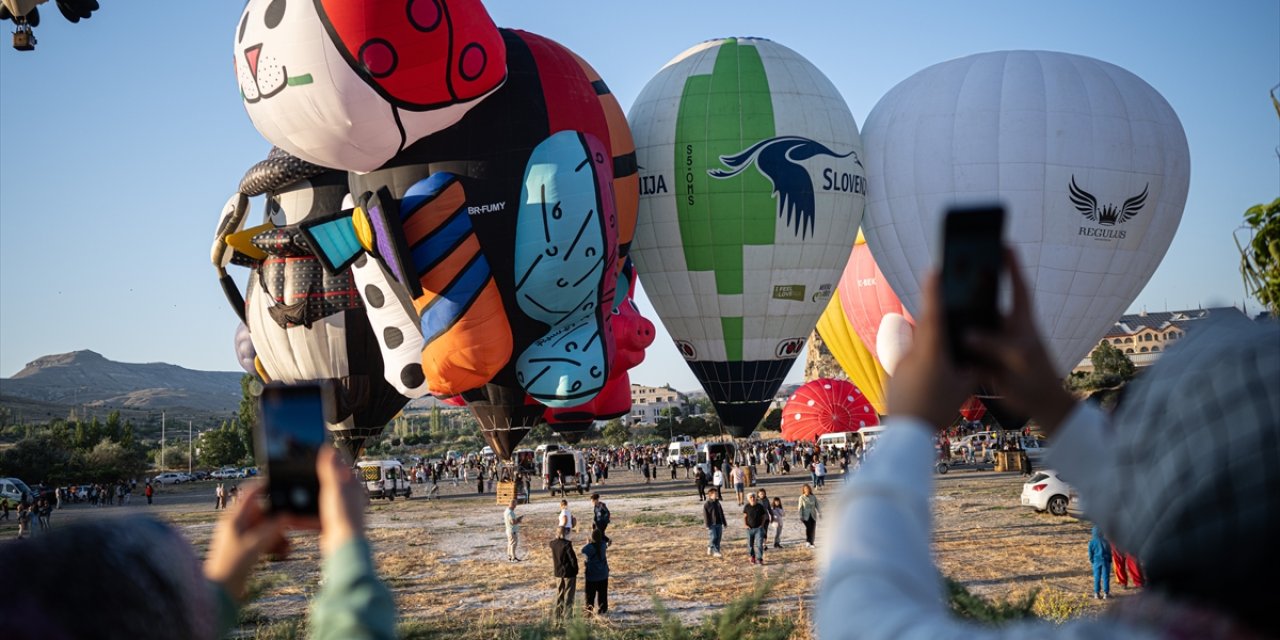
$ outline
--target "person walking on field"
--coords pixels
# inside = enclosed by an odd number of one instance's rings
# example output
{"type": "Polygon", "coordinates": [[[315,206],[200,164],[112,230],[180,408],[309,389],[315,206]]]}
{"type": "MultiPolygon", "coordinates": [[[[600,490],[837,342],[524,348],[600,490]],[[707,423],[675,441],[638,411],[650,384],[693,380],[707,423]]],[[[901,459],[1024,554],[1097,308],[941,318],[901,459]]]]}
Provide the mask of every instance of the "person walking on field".
{"type": "Polygon", "coordinates": [[[764,565],[765,538],[767,537],[767,526],[769,522],[769,515],[768,508],[760,503],[756,495],[752,493],[747,496],[748,503],[743,507],[744,523],[747,529],[747,535],[750,563],[764,565]]]}
{"type": "Polygon", "coordinates": [[[1088,551],[1094,579],[1094,599],[1100,598],[1105,599],[1109,598],[1110,578],[1110,570],[1112,559],[1111,547],[1100,531],[1099,527],[1093,526],[1092,537],[1088,544],[1088,551]]]}
{"type": "Polygon", "coordinates": [[[820,514],[820,509],[818,500],[810,486],[807,484],[802,487],[797,509],[801,520],[805,527],[807,547],[814,548],[816,521],[820,514]]]}
{"type": "Polygon", "coordinates": [[[553,561],[554,575],[557,580],[557,595],[553,615],[554,620],[564,620],[571,612],[576,590],[576,581],[579,569],[577,557],[564,527],[557,527],[555,531],[555,538],[549,544],[553,561]]]}
{"type": "Polygon", "coordinates": [[[708,530],[709,540],[707,551],[708,555],[718,558],[722,557],[721,550],[721,543],[723,530],[727,523],[720,500],[720,492],[718,488],[712,488],[708,493],[708,498],[703,507],[704,515],[704,523],[708,530]]]}
{"type": "Polygon", "coordinates": [[[700,503],[706,500],[707,477],[704,471],[701,467],[697,467],[695,474],[695,483],[698,493],[700,503]]]}
{"type": "Polygon", "coordinates": [[[215,487],[215,510],[221,509],[225,509],[226,506],[225,501],[225,488],[223,483],[218,483],[215,487]]]}
{"type": "Polygon", "coordinates": [[[712,479],[712,483],[713,487],[718,493],[722,492],[726,478],[725,474],[719,469],[715,469],[712,479]]]}
{"type": "Polygon", "coordinates": [[[609,570],[607,558],[607,549],[609,544],[601,529],[597,529],[592,532],[591,542],[583,547],[582,552],[585,562],[584,581],[585,601],[584,612],[589,613],[606,614],[608,610],[608,584],[609,570]]]}
{"type": "Polygon", "coordinates": [[[505,510],[503,518],[507,540],[508,562],[518,562],[520,559],[517,554],[519,538],[519,526],[522,521],[523,517],[515,515],[515,510],[518,503],[517,499],[513,498],[505,510]]]}
{"type": "Polygon", "coordinates": [[[600,532],[606,544],[610,544],[611,540],[605,535],[605,531],[611,520],[611,514],[606,504],[600,500],[599,493],[591,494],[591,502],[593,506],[593,513],[592,530],[600,532]]]}
{"type": "Polygon", "coordinates": [[[739,507],[744,505],[745,485],[745,475],[741,465],[734,465],[730,473],[730,478],[736,492],[739,507]]]}
{"type": "Polygon", "coordinates": [[[147,504],[151,505],[153,502],[154,489],[150,481],[145,484],[144,494],[147,500],[147,504]]]}

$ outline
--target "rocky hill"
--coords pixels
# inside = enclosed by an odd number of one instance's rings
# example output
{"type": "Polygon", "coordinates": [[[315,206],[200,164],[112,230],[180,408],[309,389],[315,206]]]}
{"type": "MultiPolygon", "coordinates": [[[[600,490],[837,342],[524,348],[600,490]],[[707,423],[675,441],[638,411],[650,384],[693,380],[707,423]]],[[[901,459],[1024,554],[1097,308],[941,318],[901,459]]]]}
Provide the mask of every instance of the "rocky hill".
{"type": "Polygon", "coordinates": [[[11,378],[0,378],[0,396],[7,402],[25,401],[71,407],[151,411],[168,410],[188,410],[198,412],[235,412],[240,399],[240,373],[197,371],[166,363],[125,363],[112,361],[93,351],[85,350],[37,358],[11,378]]]}

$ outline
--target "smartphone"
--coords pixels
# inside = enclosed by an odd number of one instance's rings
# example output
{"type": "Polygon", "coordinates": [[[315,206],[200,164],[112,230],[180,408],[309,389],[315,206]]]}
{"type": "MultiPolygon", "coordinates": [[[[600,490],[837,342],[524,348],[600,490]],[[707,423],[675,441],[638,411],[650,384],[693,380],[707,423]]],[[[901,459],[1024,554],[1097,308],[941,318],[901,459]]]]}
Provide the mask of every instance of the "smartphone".
{"type": "Polygon", "coordinates": [[[286,512],[307,515],[318,515],[319,483],[316,471],[316,459],[321,446],[325,444],[327,430],[325,420],[325,395],[322,387],[314,384],[285,385],[273,383],[263,388],[259,399],[260,421],[256,441],[256,456],[267,482],[267,494],[271,512],[286,512]]]}
{"type": "Polygon", "coordinates": [[[1002,237],[1005,215],[1004,208],[997,204],[977,207],[954,207],[948,210],[944,222],[941,286],[948,344],[953,361],[957,364],[973,364],[982,357],[964,348],[963,338],[971,329],[996,331],[1001,323],[998,304],[1001,270],[1004,262],[1002,237]]]}

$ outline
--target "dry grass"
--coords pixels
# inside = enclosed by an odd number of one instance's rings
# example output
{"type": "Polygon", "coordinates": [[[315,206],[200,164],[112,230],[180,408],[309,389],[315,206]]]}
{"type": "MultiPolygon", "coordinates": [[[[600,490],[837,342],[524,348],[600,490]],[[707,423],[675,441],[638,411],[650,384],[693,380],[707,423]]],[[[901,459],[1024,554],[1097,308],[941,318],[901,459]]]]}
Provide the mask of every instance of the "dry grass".
{"type": "MultiPolygon", "coordinates": [[[[490,496],[476,497],[443,487],[457,495],[445,501],[408,500],[374,504],[369,511],[369,536],[379,571],[395,595],[405,638],[579,637],[573,629],[554,630],[547,622],[555,591],[548,545],[559,503],[537,492],[533,503],[517,509],[524,517],[520,550],[525,562],[507,563],[500,508],[490,496]]],[[[769,484],[769,495],[782,497],[787,510],[783,549],[768,549],[764,568],[747,564],[744,528],[732,498],[724,505],[730,524],[723,540],[724,560],[708,559],[700,503],[690,494],[686,480],[657,482],[643,495],[617,495],[617,487],[639,476],[615,471],[613,481],[601,490],[613,513],[609,615],[586,626],[585,637],[622,639],[660,635],[663,619],[655,600],[691,630],[752,590],[761,578],[774,582],[762,603],[762,618],[795,621],[789,637],[808,638],[815,581],[814,552],[803,546],[803,529],[793,509],[804,476],[792,475],[789,484],[769,484]]],[[[934,554],[943,572],[977,595],[996,600],[1012,600],[1039,588],[1035,613],[1053,620],[1098,613],[1106,604],[1081,596],[1092,592],[1086,550],[1090,526],[1072,519],[1038,514],[1017,505],[1022,479],[1015,475],[976,474],[955,470],[937,481],[934,554]]],[[[320,560],[314,534],[296,534],[288,561],[264,563],[259,569],[261,593],[242,631],[251,637],[296,637],[318,584],[320,560]]],[[[217,514],[210,509],[165,514],[202,550],[207,544],[217,514]]],[[[590,520],[589,501],[574,495],[569,502],[581,525],[573,537],[577,550],[585,543],[590,520]]],[[[818,495],[828,509],[840,483],[834,481],[818,495]]],[[[1112,590],[1119,599],[1128,593],[1112,590]]]]}

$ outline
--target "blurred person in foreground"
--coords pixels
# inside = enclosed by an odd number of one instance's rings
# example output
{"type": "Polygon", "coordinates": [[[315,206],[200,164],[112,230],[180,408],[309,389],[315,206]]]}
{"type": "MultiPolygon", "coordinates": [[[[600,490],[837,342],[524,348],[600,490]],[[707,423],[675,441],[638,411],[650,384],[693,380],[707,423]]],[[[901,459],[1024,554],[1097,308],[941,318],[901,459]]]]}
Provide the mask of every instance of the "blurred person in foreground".
{"type": "Polygon", "coordinates": [[[1112,417],[1065,392],[1035,329],[1030,298],[1012,253],[1005,251],[1014,301],[998,335],[970,335],[966,345],[989,360],[978,370],[958,370],[948,355],[936,276],[930,280],[914,346],[900,364],[888,390],[889,426],[877,443],[877,455],[862,468],[844,492],[822,571],[815,626],[821,639],[880,638],[899,640],[950,638],[1280,638],[1280,617],[1274,616],[1274,589],[1269,589],[1272,568],[1280,565],[1280,511],[1273,504],[1280,474],[1280,324],[1206,321],[1127,388],[1124,401],[1112,417]],[[932,433],[949,422],[978,380],[996,385],[1012,408],[1032,417],[1055,439],[1048,464],[1077,489],[1092,518],[1107,537],[1136,555],[1146,569],[1147,591],[1114,604],[1100,617],[1056,625],[1041,621],[1014,622],[995,628],[951,616],[931,553],[932,433]],[[1248,562],[1222,563],[1215,549],[1230,549],[1248,562]]]}
{"type": "Polygon", "coordinates": [[[199,640],[225,637],[235,626],[253,568],[264,552],[288,548],[282,533],[289,528],[319,529],[319,548],[323,557],[322,586],[313,602],[307,624],[309,638],[366,639],[395,638],[395,608],[389,591],[376,575],[364,529],[365,495],[334,448],[325,446],[317,461],[320,484],[319,520],[269,515],[263,502],[264,486],[256,482],[218,519],[203,567],[191,544],[172,527],[149,517],[112,517],[69,525],[35,541],[0,544],[0,565],[8,576],[23,575],[23,580],[0,580],[0,619],[5,620],[3,636],[10,640],[54,640],[92,638],[141,640],[179,638],[199,640]]]}

